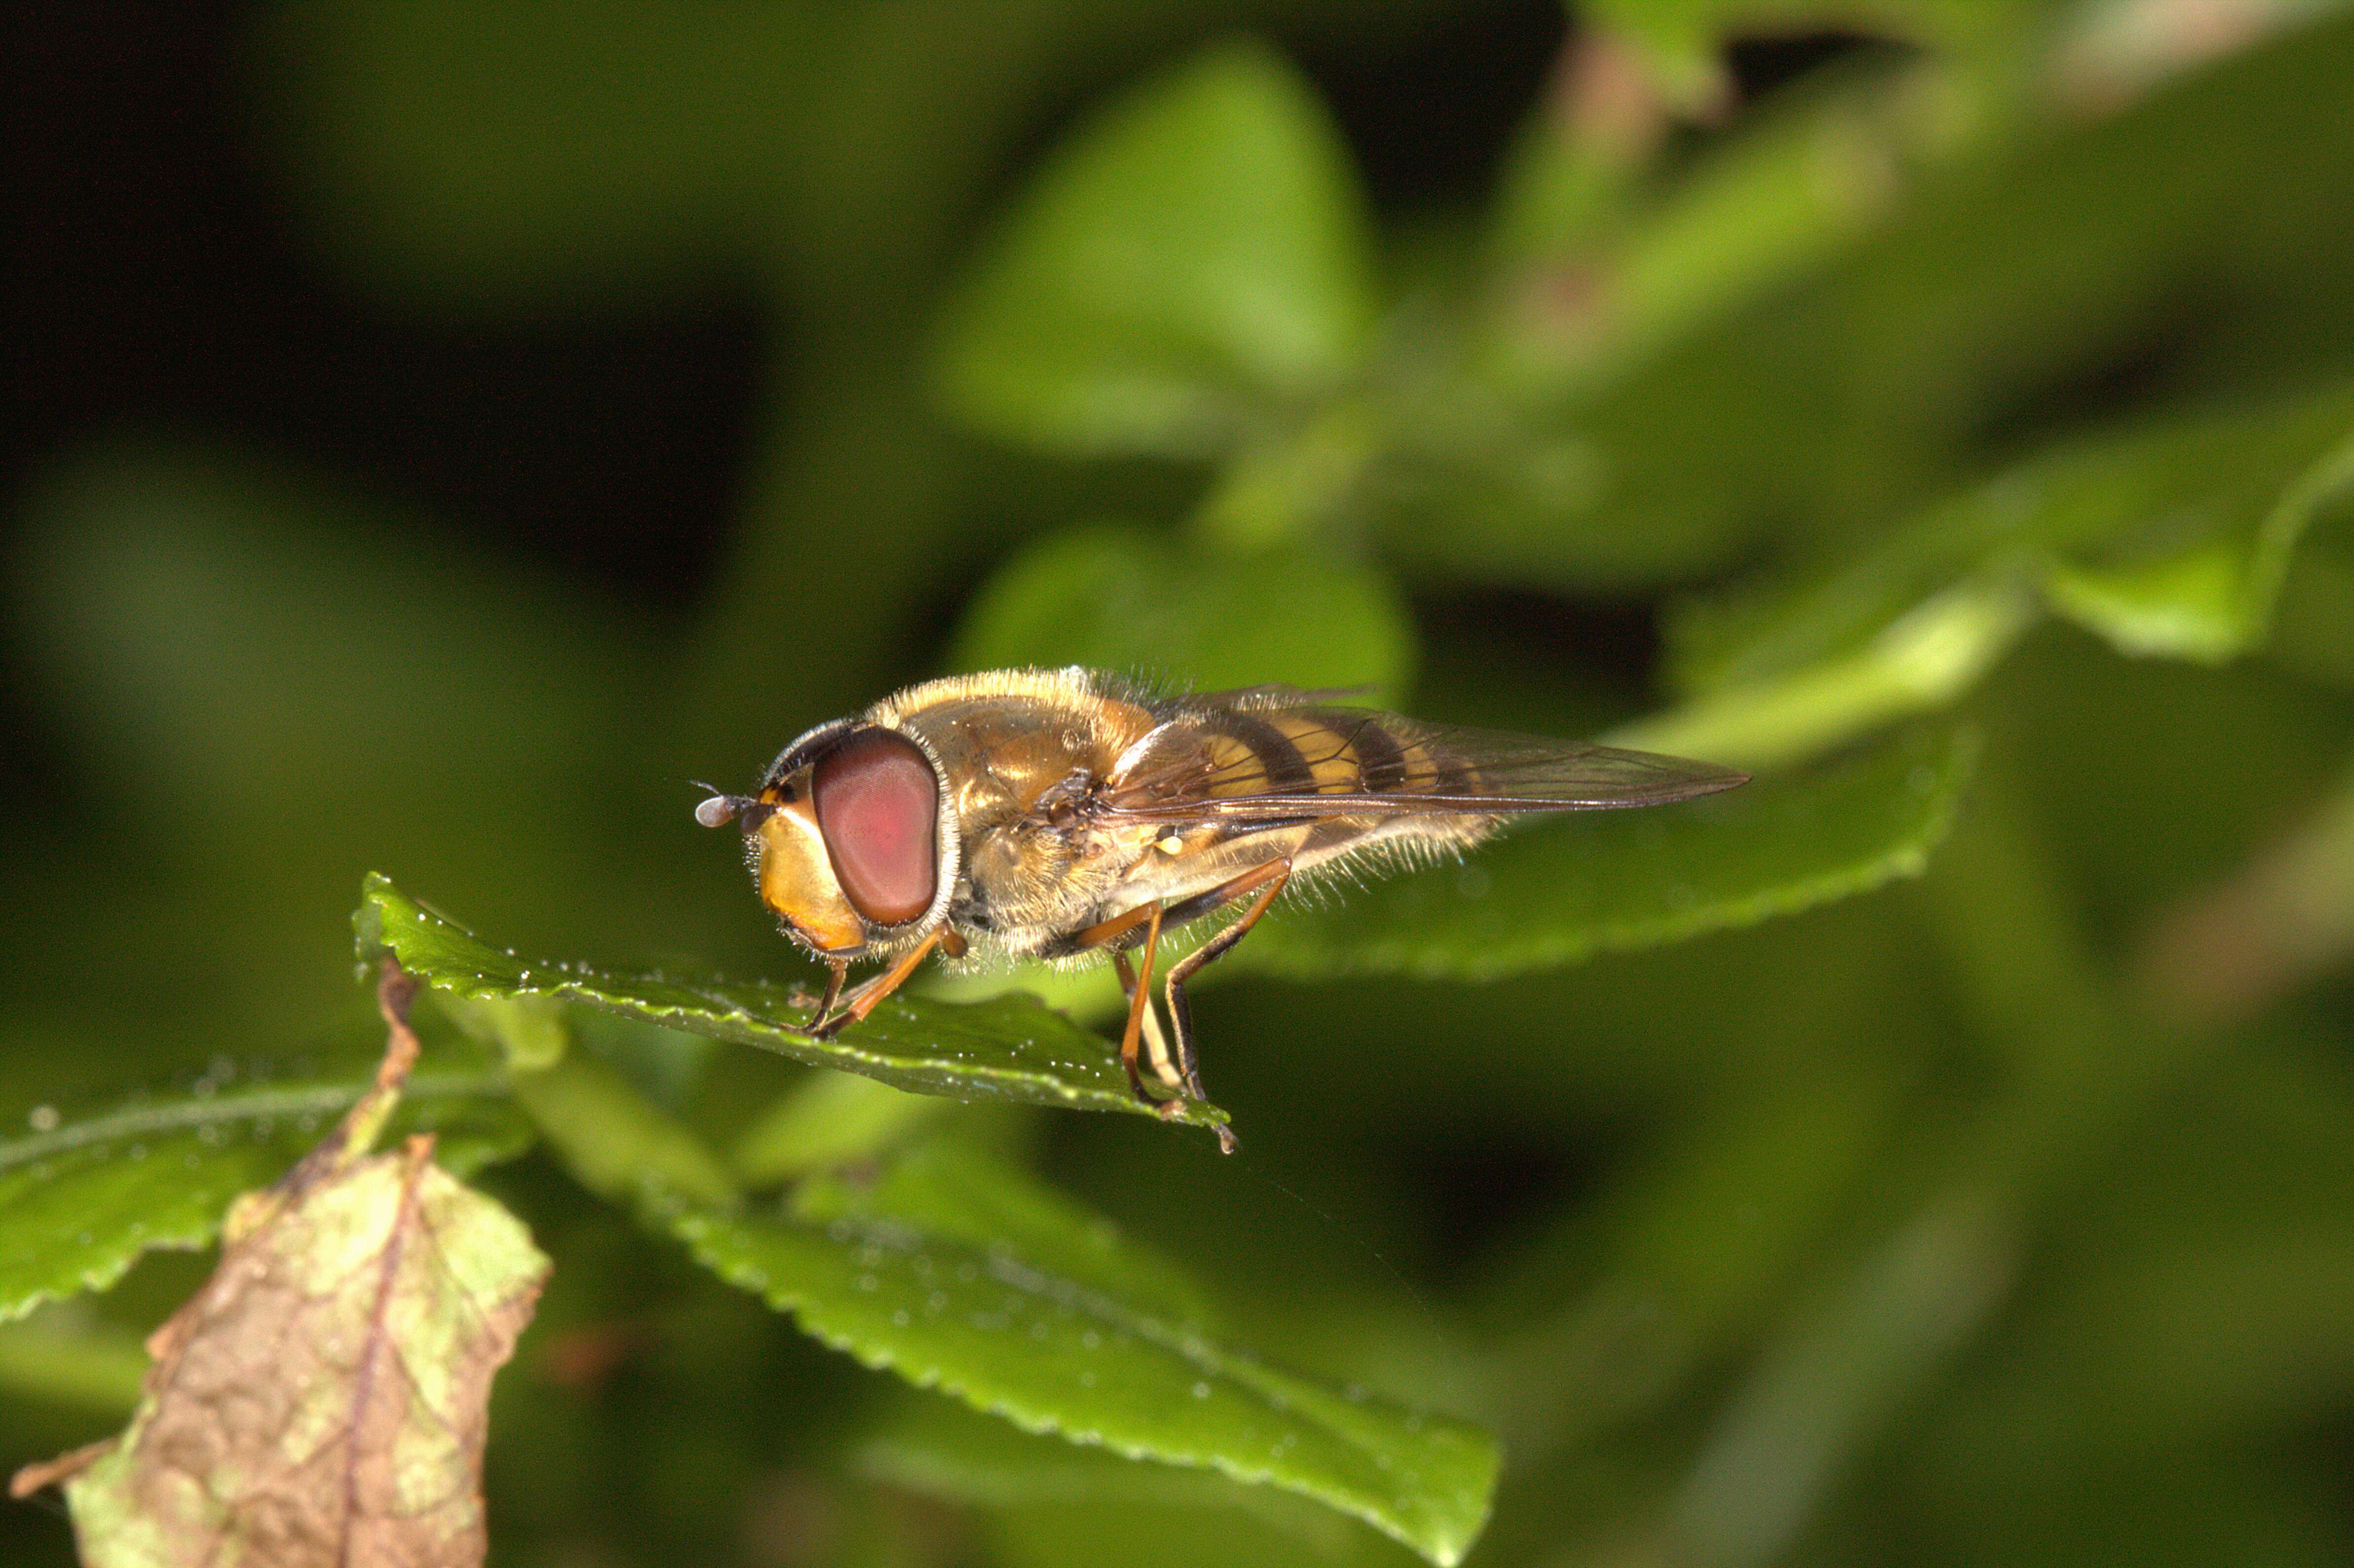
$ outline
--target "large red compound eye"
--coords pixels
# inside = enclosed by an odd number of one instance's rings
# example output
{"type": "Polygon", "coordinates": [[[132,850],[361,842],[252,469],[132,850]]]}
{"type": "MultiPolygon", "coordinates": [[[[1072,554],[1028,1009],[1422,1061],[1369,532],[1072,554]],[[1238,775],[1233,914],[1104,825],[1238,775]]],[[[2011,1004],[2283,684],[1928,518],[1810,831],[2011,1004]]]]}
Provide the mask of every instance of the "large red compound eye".
{"type": "Polygon", "coordinates": [[[928,911],[937,892],[938,788],[933,769],[921,749],[903,735],[878,726],[855,733],[821,760],[814,769],[812,794],[818,823],[843,895],[864,918],[877,925],[897,926],[916,919],[928,911]]]}

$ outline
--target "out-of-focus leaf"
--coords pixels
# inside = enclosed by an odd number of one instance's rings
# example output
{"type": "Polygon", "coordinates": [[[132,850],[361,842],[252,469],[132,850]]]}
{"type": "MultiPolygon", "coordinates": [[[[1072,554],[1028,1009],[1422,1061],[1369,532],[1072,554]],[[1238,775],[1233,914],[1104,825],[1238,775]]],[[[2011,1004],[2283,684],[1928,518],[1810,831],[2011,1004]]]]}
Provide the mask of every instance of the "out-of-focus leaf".
{"type": "Polygon", "coordinates": [[[1778,1558],[1827,1486],[1925,1375],[1980,1326],[1986,1314],[2008,1291],[2020,1252],[2011,1215],[1975,1193],[1922,1213],[1844,1283],[1838,1298],[1777,1344],[1733,1403],[1675,1502],[1670,1526],[1679,1558],[1733,1568],[1766,1563],[1778,1558]]]}
{"type": "Polygon", "coordinates": [[[0,1388],[17,1395],[123,1416],[136,1405],[149,1362],[138,1336],[124,1330],[83,1320],[69,1308],[54,1308],[29,1319],[0,1326],[0,1388]]]}
{"type": "MultiPolygon", "coordinates": [[[[207,1075],[177,1098],[137,1101],[110,1113],[66,1122],[37,1111],[47,1128],[0,1141],[0,1321],[20,1316],[45,1300],[111,1287],[142,1254],[154,1248],[196,1249],[211,1243],[233,1198],[278,1179],[315,1140],[320,1128],[352,1106],[366,1086],[366,1079],[225,1087],[207,1075]]],[[[531,1130],[502,1099],[501,1086],[488,1077],[441,1077],[429,1074],[414,1079],[397,1126],[440,1130],[440,1162],[463,1173],[528,1148],[531,1130]]]]}
{"type": "Polygon", "coordinates": [[[546,1141],[583,1185],[606,1197],[630,1198],[645,1183],[656,1182],[705,1202],[731,1202],[737,1196],[736,1185],[716,1155],[684,1125],[640,1094],[614,1067],[582,1054],[574,1054],[551,1067],[514,1076],[513,1088],[516,1102],[532,1118],[546,1141]]]}
{"type": "Polygon", "coordinates": [[[570,1047],[570,1033],[562,1005],[546,998],[467,998],[445,991],[436,995],[437,1005],[471,1036],[498,1048],[512,1070],[527,1073],[551,1068],[562,1061],[570,1047]]]}
{"type": "Polygon", "coordinates": [[[1487,978],[1578,962],[1599,952],[1652,946],[1797,911],[1920,873],[1950,823],[1974,748],[1966,736],[1948,732],[1909,736],[1805,777],[1760,780],[1702,802],[1632,811],[1596,811],[1519,828],[1499,842],[1472,851],[1463,864],[1397,876],[1316,908],[1279,910],[1218,966],[1304,978],[1340,973],[1397,972],[1434,978],[1487,978]]]}
{"type": "Polygon", "coordinates": [[[2160,1014],[2185,1025],[2211,1026],[2246,1018],[2288,989],[2354,955],[2354,784],[2336,791],[2287,836],[2264,847],[2225,882],[2185,897],[2165,914],[2136,959],[2141,993],[2160,1014]]]}
{"type": "Polygon", "coordinates": [[[2178,1428],[2244,1422],[2253,1412],[2327,1408],[2354,1371],[2354,1239],[2341,1215],[2292,1224],[2248,1214],[2232,1238],[2145,1263],[2122,1280],[2102,1280],[2085,1326],[2093,1373],[2105,1385],[2085,1394],[2094,1408],[2114,1408],[2129,1401],[2137,1414],[2178,1428]]]}
{"type": "Polygon", "coordinates": [[[1751,37],[1849,32],[1967,55],[2008,48],[2034,36],[2028,24],[2048,6],[2043,0],[1597,0],[1586,16],[1628,45],[1643,62],[1656,89],[1685,114],[1704,115],[1721,111],[1733,87],[1723,52],[1735,41],[1751,37]]]}
{"type": "Polygon", "coordinates": [[[229,1559],[298,1568],[317,1564],[480,1563],[485,1546],[479,1478],[491,1381],[528,1319],[549,1266],[518,1220],[440,1170],[422,1134],[401,1152],[297,1170],[292,1183],[244,1200],[228,1219],[228,1244],[217,1274],[150,1341],[155,1359],[141,1405],[121,1438],[63,1478],[68,1495],[84,1562],[95,1568],[192,1568],[229,1559]]]}
{"type": "MultiPolygon", "coordinates": [[[[772,1050],[801,1061],[874,1077],[895,1087],[962,1099],[1002,1099],[1154,1116],[1130,1094],[1114,1046],[1027,997],[1006,996],[968,1005],[895,994],[862,1023],[828,1041],[813,1038],[803,1028],[815,999],[771,982],[741,982],[668,972],[620,973],[574,963],[523,960],[416,904],[381,876],[370,877],[355,920],[363,956],[387,950],[423,982],[469,997],[554,997],[676,1030],[772,1050]]],[[[1190,1099],[1171,1116],[1197,1125],[1216,1126],[1227,1120],[1224,1110],[1190,1099]]]]}
{"type": "Polygon", "coordinates": [[[2354,689],[2354,640],[2344,633],[2354,621],[2354,554],[2334,542],[2317,538],[2297,552],[2283,588],[2269,653],[2278,662],[2306,678],[2354,689]]]}
{"type": "Polygon", "coordinates": [[[1785,762],[1902,714],[1952,702],[2009,647],[2041,608],[2079,622],[2130,654],[2178,656],[2213,663],[2260,644],[2297,540],[2315,517],[2344,503],[2354,484],[2354,396],[2336,391],[2290,406],[2179,421],[2056,450],[1933,510],[1861,556],[1799,589],[1744,608],[1692,612],[1682,622],[1676,675],[1699,699],[1628,733],[1628,744],[1699,749],[1753,766],[1785,762]]]}
{"type": "Polygon", "coordinates": [[[2130,653],[2166,653],[2215,662],[2244,651],[2260,638],[2297,539],[2316,516],[2341,503],[2354,482],[2354,393],[2337,389],[2292,403],[2174,419],[2053,450],[1927,513],[1850,566],[1777,599],[1687,626],[1674,670],[1686,687],[1709,690],[1778,676],[1863,644],[1915,607],[1956,584],[1989,573],[2032,584],[2130,653]]]}
{"type": "Polygon", "coordinates": [[[2334,1022],[2317,1012],[2304,1020],[2283,1014],[2235,1030],[2232,1044],[2168,1085],[2104,1166],[2097,1191],[2052,1215],[2041,1244],[2068,1264],[2063,1281],[2043,1276],[2046,1302],[2003,1330],[1999,1386],[2008,1400],[2041,1399],[2046,1419],[2066,1410],[2058,1443],[2115,1453],[2241,1436],[2264,1419],[2329,1409],[2354,1370],[2354,1156],[2341,1132],[2354,1112],[2354,1086],[2334,1022]]]}
{"type": "MultiPolygon", "coordinates": [[[[1925,46],[1956,48],[1999,45],[2016,37],[2045,6],[2041,0],[1596,0],[1591,10],[1597,21],[1644,48],[1666,83],[1693,94],[1715,78],[1715,58],[1727,45],[1743,37],[1850,30],[1925,46]]],[[[1708,99],[1691,98],[1690,107],[1705,107],[1708,99]]]]}
{"type": "MultiPolygon", "coordinates": [[[[608,1198],[628,1198],[651,1182],[707,1202],[732,1202],[738,1195],[726,1169],[698,1136],[641,1091],[612,1064],[573,1049],[566,1005],[549,997],[465,997],[444,990],[434,993],[438,1004],[463,1027],[501,1049],[510,1068],[509,1082],[514,1099],[582,1185],[608,1198]]],[[[665,1031],[643,1029],[654,1040],[689,1040],[665,1031]]]]}
{"type": "Polygon", "coordinates": [[[1255,45],[1225,45],[1108,111],[1061,151],[1015,209],[953,313],[938,373],[951,408],[977,427],[1007,440],[1076,453],[1134,451],[1197,455],[1217,451],[1338,383],[1354,367],[1373,316],[1370,246],[1354,175],[1339,136],[1313,91],[1283,59],[1255,45]]]}
{"type": "Polygon", "coordinates": [[[1759,770],[1780,768],[1889,721],[1949,705],[1967,692],[2036,621],[2039,605],[2030,589],[2016,582],[1996,577],[1960,583],[1898,617],[1864,646],[1776,679],[1727,688],[1621,727],[1607,737],[1615,744],[1675,755],[1697,755],[1759,770]]]}
{"type": "MultiPolygon", "coordinates": [[[[1500,1361],[1492,1401],[1512,1451],[1522,1458],[1624,1422],[1675,1393],[1696,1367],[1751,1330],[1822,1236],[1885,1149],[1900,1100],[1887,1075],[1847,1072],[1820,1082],[1784,1085],[1725,1108],[1625,1188],[1602,1220],[1598,1262],[1591,1247],[1537,1247],[1510,1287],[1511,1319],[1531,1325],[1514,1334],[1500,1361]]],[[[1595,1216],[1580,1210],[1564,1220],[1582,1238],[1594,1233],[1595,1216]]]]}
{"type": "Polygon", "coordinates": [[[1066,1233],[1066,1219],[1039,1213],[1037,1192],[1017,1175],[973,1157],[958,1165],[954,1185],[927,1180],[917,1192],[880,1192],[864,1202],[839,1189],[831,1218],[820,1224],[680,1206],[669,1223],[702,1263],[795,1318],[827,1343],[1023,1426],[1138,1458],[1214,1468],[1236,1479],[1296,1491],[1364,1520],[1438,1563],[1456,1563],[1485,1522],[1499,1453],[1485,1434],[1354,1390],[1332,1392],[1211,1340],[1197,1324],[1168,1314],[1164,1281],[1138,1274],[1128,1255],[1066,1233]]]}
{"type": "Polygon", "coordinates": [[[1909,75],[1861,72],[1766,111],[1607,236],[1588,236],[1575,250],[1539,257],[1506,296],[1492,355],[1522,400],[1586,396],[1678,341],[1801,278],[1894,212],[1906,174],[1906,155],[1922,138],[1921,83],[1909,75]]]}
{"type": "Polygon", "coordinates": [[[357,809],[395,806],[403,789],[485,810],[476,781],[493,775],[536,790],[582,761],[609,726],[617,685],[629,682],[636,630],[582,594],[560,595],[554,581],[464,554],[436,526],[268,464],[205,452],[128,447],[94,450],[58,471],[34,499],[35,533],[22,577],[13,585],[40,665],[55,676],[108,758],[167,770],[193,804],[292,828],[285,811],[316,795],[318,820],[350,836],[357,809]],[[448,753],[408,766],[386,746],[387,718],[429,694],[448,753]],[[493,669],[506,678],[477,686],[467,678],[493,669]]]}
{"type": "Polygon", "coordinates": [[[2052,41],[2049,69],[2053,91],[2071,110],[2096,114],[2115,111],[2164,81],[2342,6],[2342,0],[2245,0],[2219,12],[2173,4],[2168,0],[2132,0],[2128,3],[2060,6],[2060,36],[2052,41]]]}
{"type": "Polygon", "coordinates": [[[2354,25],[2335,17],[2298,28],[2158,91],[2112,117],[1986,140],[1986,148],[1909,191],[1884,228],[1730,316],[1707,316],[1595,393],[1522,418],[1477,394],[1435,397],[1426,413],[1467,447],[1464,471],[1418,489],[1382,526],[1384,546],[1427,572],[1460,579],[1601,587],[1689,580],[1779,541],[1843,547],[1860,531],[1928,504],[1982,464],[1988,436],[2103,366],[2138,361],[2155,337],[2192,326],[2211,355],[2182,368],[2186,385],[2234,390],[2327,371],[2345,355],[2349,328],[2326,304],[2354,275],[2354,229],[2314,216],[2342,211],[2354,193],[2354,151],[2334,130],[2354,109],[2354,25]]]}
{"type": "Polygon", "coordinates": [[[1379,427],[1369,405],[1343,399],[1296,430],[1243,450],[1225,463],[1191,523],[1197,536],[1217,546],[1242,552],[1262,551],[1346,533],[1381,445],[1379,427]]]}
{"type": "Polygon", "coordinates": [[[959,1141],[943,1139],[909,1150],[871,1181],[821,1181],[806,1183],[792,1196],[795,1217],[821,1224],[845,1216],[863,1221],[889,1220],[913,1224],[926,1234],[985,1250],[1007,1251],[1045,1272],[1113,1292],[1130,1305],[1165,1319],[1208,1330],[1217,1326],[1208,1298],[1190,1277],[1106,1219],[1002,1159],[959,1141]]]}
{"type": "Polygon", "coordinates": [[[1040,542],[1009,562],[977,594],[949,656],[955,670],[1067,664],[1171,678],[1198,691],[1288,682],[1306,687],[1371,686],[1378,696],[1394,699],[1412,679],[1416,638],[1409,609],[1399,592],[1378,569],[1320,551],[1286,549],[1237,555],[1187,552],[1141,529],[1105,525],[1078,529],[1040,542]]]}
{"type": "Polygon", "coordinates": [[[888,1152],[946,1111],[950,1103],[936,1097],[909,1095],[869,1077],[827,1071],[814,1075],[776,1102],[741,1135],[730,1155],[730,1164],[740,1180],[757,1185],[771,1184],[875,1158],[888,1152]]]}
{"type": "Polygon", "coordinates": [[[1325,1558],[1340,1553],[1351,1527],[1343,1519],[1297,1496],[1264,1487],[1239,1484],[1222,1475],[1201,1468],[1130,1462],[1108,1451],[1027,1434],[1004,1422],[990,1420],[946,1400],[908,1398],[882,1425],[861,1440],[854,1453],[856,1467],[874,1478],[919,1493],[998,1510],[1043,1502],[1094,1501],[1148,1508],[1231,1509],[1244,1510],[1325,1558]]]}
{"type": "MultiPolygon", "coordinates": [[[[1199,36],[1199,13],[1168,0],[1108,7],[1051,0],[978,7],[937,2],[879,8],[711,0],[656,14],[588,14],[533,0],[401,0],[389,5],[305,0],[260,18],[259,59],[272,122],[292,132],[270,148],[305,200],[302,215],[333,254],[369,283],[440,305],[572,313],[585,307],[642,311],[650,298],[739,282],[745,263],[792,267],[817,288],[906,310],[910,275],[935,254],[1045,99],[1170,41],[1199,36]]],[[[1388,13],[1360,20],[1352,38],[1380,28],[1388,13]]]]}
{"type": "Polygon", "coordinates": [[[1566,42],[1547,90],[1534,106],[1499,174],[1485,238],[1491,262],[1507,277],[1585,247],[1614,231],[1670,128],[1670,109],[1637,51],[1614,32],[1590,27],[1566,42]]]}

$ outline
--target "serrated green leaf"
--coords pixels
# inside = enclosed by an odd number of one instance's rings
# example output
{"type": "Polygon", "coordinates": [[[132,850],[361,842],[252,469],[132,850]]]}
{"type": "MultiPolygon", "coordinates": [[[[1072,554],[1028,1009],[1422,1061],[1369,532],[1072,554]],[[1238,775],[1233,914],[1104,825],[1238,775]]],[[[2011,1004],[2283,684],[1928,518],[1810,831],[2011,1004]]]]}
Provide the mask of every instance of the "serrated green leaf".
{"type": "MultiPolygon", "coordinates": [[[[578,963],[520,959],[411,900],[380,874],[369,876],[355,922],[362,956],[387,950],[420,982],[466,997],[553,997],[675,1030],[771,1050],[803,1062],[862,1075],[906,1090],[968,1100],[996,1099],[1150,1116],[1157,1113],[1131,1095],[1113,1045],[1025,996],[1010,995],[968,1004],[895,994],[862,1023],[828,1041],[814,1038],[803,1029],[814,999],[771,981],[747,982],[668,971],[634,973],[597,969],[578,963]]],[[[1213,1127],[1227,1121],[1225,1111],[1189,1099],[1169,1113],[1170,1118],[1213,1127]]]]}
{"type": "MultiPolygon", "coordinates": [[[[0,1322],[21,1316],[44,1301],[111,1287],[146,1250],[202,1248],[214,1241],[231,1200],[276,1181],[358,1097],[369,1080],[271,1085],[228,1090],[205,1079],[180,1098],[144,1101],[0,1142],[0,1322]]],[[[494,1096],[502,1092],[492,1079],[423,1074],[412,1080],[394,1124],[396,1131],[437,1130],[437,1160],[461,1174],[528,1148],[531,1130],[494,1096]]]]}
{"type": "Polygon", "coordinates": [[[977,1201],[959,1218],[950,1192],[934,1187],[917,1203],[842,1208],[822,1224],[682,1206],[669,1213],[669,1225],[705,1266],[764,1298],[831,1345],[1033,1431],[1144,1459],[1216,1469],[1238,1480],[1295,1491],[1361,1518],[1442,1565],[1458,1561],[1484,1523],[1500,1462],[1495,1442],[1481,1432],[1352,1389],[1339,1393],[1266,1365],[1136,1294],[1123,1260],[1061,1250],[1067,1272],[1040,1259],[1041,1234],[993,1224],[992,1213],[1026,1206],[1018,1175],[999,1172],[1018,1189],[1009,1206],[989,1199],[993,1176],[979,1160],[961,1167],[962,1191],[977,1201]]]}
{"type": "Polygon", "coordinates": [[[1214,453],[1339,383],[1355,365],[1372,320],[1371,246],[1355,177],[1339,135],[1310,87],[1282,59],[1259,46],[1222,46],[1108,111],[1064,148],[1014,211],[952,313],[938,373],[948,402],[961,418],[999,438],[1067,452],[1214,453]]]}
{"type": "Polygon", "coordinates": [[[1522,827],[1453,865],[1394,877],[1317,908],[1281,911],[1219,965],[1303,978],[1348,973],[1401,973],[1430,978],[1485,979],[1581,961],[1599,952],[1650,947],[1794,912],[1918,874],[1950,824],[1975,749],[1967,735],[1949,731],[1912,735],[1803,777],[1762,779],[1706,800],[1637,811],[1597,811],[1522,827]]]}
{"type": "Polygon", "coordinates": [[[1281,681],[1307,687],[1368,686],[1392,701],[1411,679],[1416,657],[1414,624],[1403,596],[1378,569],[1320,551],[1285,549],[1243,555],[1187,551],[1143,529],[1103,524],[1070,530],[1027,548],[999,570],[977,593],[950,652],[950,666],[957,671],[1074,663],[1175,679],[1196,690],[1226,689],[1281,681]]]}

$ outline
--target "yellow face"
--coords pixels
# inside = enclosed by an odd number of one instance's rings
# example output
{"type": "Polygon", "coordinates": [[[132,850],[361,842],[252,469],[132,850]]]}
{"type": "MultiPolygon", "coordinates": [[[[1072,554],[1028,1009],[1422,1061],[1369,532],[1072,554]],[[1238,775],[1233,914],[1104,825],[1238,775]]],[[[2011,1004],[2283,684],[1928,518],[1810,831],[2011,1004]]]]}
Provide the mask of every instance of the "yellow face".
{"type": "Polygon", "coordinates": [[[841,888],[810,798],[804,790],[800,800],[779,805],[767,814],[752,835],[758,892],[764,903],[808,946],[829,958],[845,959],[856,956],[865,944],[865,927],[841,888]]]}

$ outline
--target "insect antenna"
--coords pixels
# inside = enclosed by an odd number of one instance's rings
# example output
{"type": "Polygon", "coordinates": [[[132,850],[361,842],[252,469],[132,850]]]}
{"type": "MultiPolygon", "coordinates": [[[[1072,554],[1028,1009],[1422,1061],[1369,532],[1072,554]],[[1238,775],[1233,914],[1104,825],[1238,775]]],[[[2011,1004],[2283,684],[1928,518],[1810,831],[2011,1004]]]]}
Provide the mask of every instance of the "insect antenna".
{"type": "Polygon", "coordinates": [[[706,828],[717,828],[741,818],[743,831],[752,832],[774,809],[752,797],[727,793],[700,780],[689,780],[695,787],[708,791],[708,797],[697,805],[695,811],[695,821],[706,828]]]}

